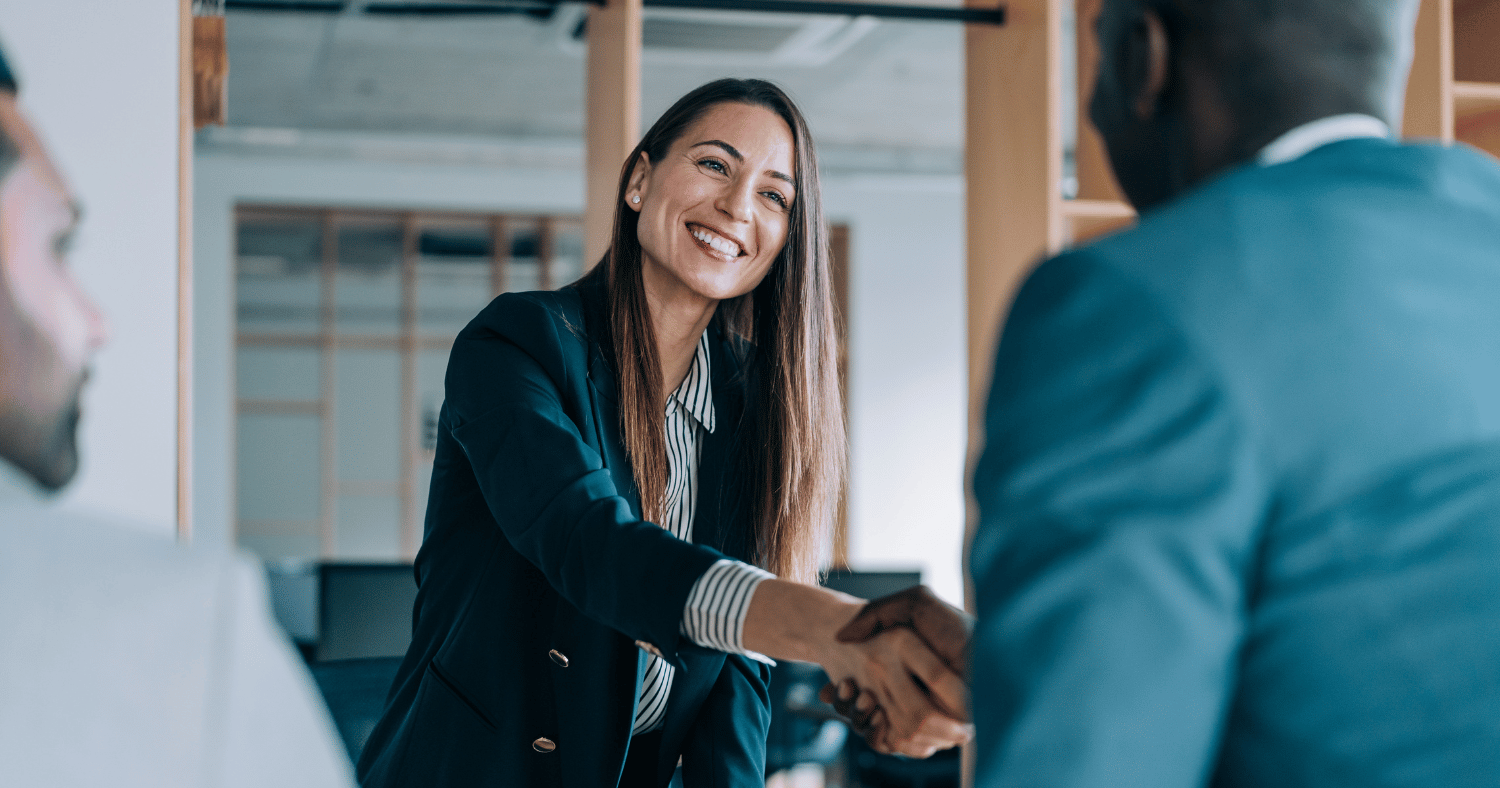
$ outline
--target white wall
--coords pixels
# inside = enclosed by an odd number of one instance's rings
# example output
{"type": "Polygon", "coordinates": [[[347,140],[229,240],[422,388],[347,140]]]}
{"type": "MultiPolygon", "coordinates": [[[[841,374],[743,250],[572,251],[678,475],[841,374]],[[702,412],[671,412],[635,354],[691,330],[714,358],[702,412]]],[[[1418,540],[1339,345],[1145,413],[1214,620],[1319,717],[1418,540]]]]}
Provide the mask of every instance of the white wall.
{"type": "Polygon", "coordinates": [[[176,465],[177,98],[178,8],[177,0],[74,0],[67,2],[0,0],[0,40],[21,84],[20,99],[84,207],[85,217],[71,260],[84,286],[96,299],[109,321],[112,339],[99,356],[84,400],[81,473],[63,497],[65,506],[100,511],[147,523],[170,534],[175,517],[176,465]]]}
{"type": "MultiPolygon", "coordinates": [[[[825,208],[831,219],[851,226],[851,556],[857,568],[921,568],[925,580],[952,602],[961,603],[960,554],[963,529],[962,469],[965,434],[963,191],[959,176],[833,176],[824,176],[825,208]]],[[[576,166],[525,167],[482,164],[419,164],[323,155],[316,157],[256,154],[233,148],[213,152],[205,145],[195,160],[195,189],[195,528],[201,538],[227,539],[231,532],[234,449],[232,211],[236,202],[492,211],[582,213],[584,179],[576,166]]]]}
{"type": "Polygon", "coordinates": [[[850,564],[861,569],[921,567],[924,581],[948,601],[963,606],[961,555],[964,528],[963,469],[966,438],[966,380],[964,194],[961,176],[882,175],[824,177],[825,209],[833,220],[849,223],[851,237],[849,371],[849,403],[851,435],[850,564]]]}

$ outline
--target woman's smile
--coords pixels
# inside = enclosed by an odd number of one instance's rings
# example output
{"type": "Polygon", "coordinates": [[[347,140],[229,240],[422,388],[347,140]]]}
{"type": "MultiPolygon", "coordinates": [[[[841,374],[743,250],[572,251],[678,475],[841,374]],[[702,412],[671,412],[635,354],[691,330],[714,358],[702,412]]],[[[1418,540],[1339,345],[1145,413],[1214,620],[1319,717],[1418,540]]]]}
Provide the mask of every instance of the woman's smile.
{"type": "Polygon", "coordinates": [[[729,234],[706,225],[694,222],[689,222],[685,225],[691,236],[701,249],[722,260],[730,262],[746,254],[743,243],[729,234]]]}

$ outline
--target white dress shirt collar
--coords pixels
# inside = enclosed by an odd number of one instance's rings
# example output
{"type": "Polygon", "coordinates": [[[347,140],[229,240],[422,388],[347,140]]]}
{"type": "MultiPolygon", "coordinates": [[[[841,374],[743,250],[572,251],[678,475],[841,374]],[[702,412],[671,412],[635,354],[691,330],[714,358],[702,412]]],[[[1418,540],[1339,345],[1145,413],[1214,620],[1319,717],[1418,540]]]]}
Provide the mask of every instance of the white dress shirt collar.
{"type": "Polygon", "coordinates": [[[709,341],[709,331],[705,329],[696,348],[695,357],[687,375],[679,386],[671,395],[684,410],[708,432],[712,433],[715,429],[715,415],[712,393],[709,341]]]}
{"type": "Polygon", "coordinates": [[[1391,130],[1385,122],[1370,115],[1351,113],[1326,117],[1296,127],[1286,132],[1261,150],[1257,161],[1264,166],[1279,164],[1294,160],[1318,148],[1331,143],[1355,138],[1386,138],[1391,136],[1391,130]]]}

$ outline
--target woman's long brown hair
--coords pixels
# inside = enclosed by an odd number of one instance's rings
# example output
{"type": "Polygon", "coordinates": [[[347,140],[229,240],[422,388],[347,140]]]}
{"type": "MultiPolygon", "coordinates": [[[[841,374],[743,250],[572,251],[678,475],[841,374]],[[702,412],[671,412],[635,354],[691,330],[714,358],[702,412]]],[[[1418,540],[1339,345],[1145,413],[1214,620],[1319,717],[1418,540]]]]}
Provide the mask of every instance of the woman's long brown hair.
{"type": "Polygon", "coordinates": [[[669,469],[664,438],[665,398],[659,358],[642,277],[641,249],[637,235],[638,214],[624,204],[630,177],[641,155],[659,163],[682,134],[711,107],[725,102],[761,106],[779,115],[791,129],[795,148],[795,193],[785,245],[762,282],[751,293],[720,303],[715,318],[728,335],[747,340],[748,391],[738,467],[750,496],[745,506],[755,533],[747,535],[753,561],[779,576],[804,582],[814,581],[830,545],[846,467],[846,434],[838,372],[827,232],[822,212],[816,153],[803,115],[780,88],[763,80],[721,79],[689,92],[659,118],[622,166],[610,251],[589,278],[602,276],[607,283],[611,340],[617,366],[622,435],[647,520],[662,522],[669,469]]]}

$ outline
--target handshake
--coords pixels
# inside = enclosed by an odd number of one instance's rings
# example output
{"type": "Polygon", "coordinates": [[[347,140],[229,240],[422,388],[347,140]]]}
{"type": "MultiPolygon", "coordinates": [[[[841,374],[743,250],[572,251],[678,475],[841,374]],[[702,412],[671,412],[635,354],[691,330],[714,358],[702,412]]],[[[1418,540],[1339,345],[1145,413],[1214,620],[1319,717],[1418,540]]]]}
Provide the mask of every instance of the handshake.
{"type": "Polygon", "coordinates": [[[824,665],[832,681],[819,694],[878,752],[924,758],[938,751],[966,743],[973,737],[973,726],[968,721],[966,654],[974,619],[935,596],[926,586],[916,586],[868,603],[838,633],[837,638],[860,655],[848,666],[824,665]]]}

